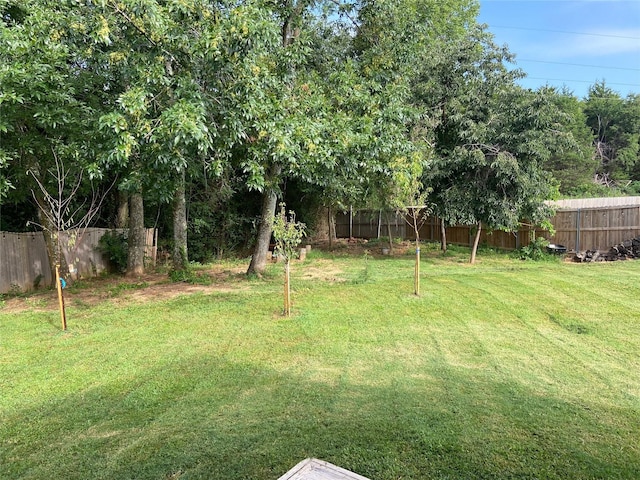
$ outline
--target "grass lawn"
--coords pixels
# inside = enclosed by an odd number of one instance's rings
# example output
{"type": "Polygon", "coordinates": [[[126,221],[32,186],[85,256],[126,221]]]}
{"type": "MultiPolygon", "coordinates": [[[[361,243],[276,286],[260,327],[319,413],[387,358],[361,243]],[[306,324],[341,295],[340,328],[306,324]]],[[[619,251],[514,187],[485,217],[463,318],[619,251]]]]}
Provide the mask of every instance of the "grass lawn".
{"type": "Polygon", "coordinates": [[[67,290],[69,332],[62,332],[52,292],[25,297],[22,309],[9,308],[9,299],[0,300],[0,479],[275,479],[305,457],[321,458],[375,480],[506,478],[577,479],[640,479],[640,261],[588,264],[518,261],[501,254],[482,253],[476,266],[466,264],[468,251],[460,250],[443,257],[432,247],[423,248],[421,297],[413,296],[413,256],[379,257],[312,253],[305,263],[292,266],[294,314],[289,320],[282,317],[282,273],[276,264],[262,281],[234,273],[237,264],[214,264],[212,283],[190,292],[187,284],[162,284],[173,296],[158,295],[146,281],[102,291],[92,282],[67,290]],[[83,297],[89,293],[97,295],[98,301],[83,297]]]}

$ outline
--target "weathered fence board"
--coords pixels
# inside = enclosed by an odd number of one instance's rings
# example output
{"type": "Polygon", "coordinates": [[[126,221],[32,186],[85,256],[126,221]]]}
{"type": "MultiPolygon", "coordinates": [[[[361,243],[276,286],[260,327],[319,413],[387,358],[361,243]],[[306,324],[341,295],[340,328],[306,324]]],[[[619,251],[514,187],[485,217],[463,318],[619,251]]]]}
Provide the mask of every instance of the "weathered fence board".
{"type": "Polygon", "coordinates": [[[571,251],[598,250],[607,250],[612,246],[640,235],[640,206],[634,206],[615,206],[592,208],[583,208],[559,210],[552,220],[556,233],[550,240],[554,243],[565,245],[571,251]]]}
{"type": "Polygon", "coordinates": [[[50,267],[43,234],[39,232],[18,233],[0,232],[0,293],[24,291],[33,289],[40,285],[49,285],[52,280],[52,273],[50,267]]]}
{"type": "Polygon", "coordinates": [[[339,238],[377,238],[383,236],[388,238],[388,225],[390,222],[391,230],[391,235],[395,238],[403,238],[406,236],[407,224],[403,217],[392,212],[370,211],[358,211],[351,214],[350,212],[340,213],[336,215],[336,236],[339,238]]]}
{"type": "Polygon", "coordinates": [[[66,232],[60,234],[60,242],[63,252],[71,273],[75,276],[82,278],[96,276],[109,269],[109,263],[107,258],[97,249],[100,238],[110,230],[95,228],[93,229],[88,229],[83,233],[81,232],[69,234],[66,232]]]}
{"type": "Polygon", "coordinates": [[[599,208],[629,206],[636,206],[640,205],[640,196],[629,196],[625,197],[605,197],[595,198],[573,199],[550,201],[546,203],[560,209],[569,209],[571,210],[587,208],[599,208]]]}
{"type": "MultiPolygon", "coordinates": [[[[18,233],[0,232],[0,294],[14,291],[27,291],[42,286],[48,286],[53,281],[43,233],[39,232],[18,233]]],[[[67,232],[60,234],[60,241],[65,258],[74,278],[86,278],[95,276],[110,268],[108,261],[96,248],[101,237],[111,230],[102,228],[88,228],[84,232],[78,231],[67,232]]],[[[146,230],[146,243],[145,256],[148,260],[149,265],[155,266],[157,251],[157,230],[151,228],[146,230]]]]}

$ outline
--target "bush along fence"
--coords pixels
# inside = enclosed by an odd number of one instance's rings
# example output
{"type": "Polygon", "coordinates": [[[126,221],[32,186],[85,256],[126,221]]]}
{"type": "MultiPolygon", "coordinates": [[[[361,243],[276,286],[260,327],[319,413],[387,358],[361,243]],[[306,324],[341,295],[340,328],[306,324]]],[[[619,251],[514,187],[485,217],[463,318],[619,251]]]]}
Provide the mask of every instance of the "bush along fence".
{"type": "MultiPolygon", "coordinates": [[[[25,292],[50,285],[55,272],[51,271],[43,233],[39,232],[16,233],[6,232],[0,232],[0,294],[25,292]]],[[[60,235],[60,241],[66,261],[69,266],[70,274],[74,279],[92,277],[111,270],[111,265],[106,255],[99,251],[98,246],[101,237],[112,230],[101,228],[88,228],[83,232],[75,231],[65,232],[60,235]],[[68,247],[75,242],[72,249],[68,247]]],[[[155,266],[157,253],[157,229],[146,229],[146,246],[145,256],[149,261],[149,265],[155,266]]],[[[117,230],[122,233],[126,230],[117,230]]]]}
{"type": "MultiPolygon", "coordinates": [[[[628,242],[640,235],[640,205],[614,206],[575,208],[564,208],[557,210],[551,221],[555,231],[553,235],[546,231],[523,222],[519,230],[511,232],[495,231],[481,233],[480,245],[507,250],[514,250],[526,246],[537,237],[543,237],[553,244],[562,245],[570,252],[599,251],[608,252],[611,247],[628,242]]],[[[402,216],[387,212],[377,211],[353,211],[338,213],[336,217],[336,235],[340,238],[362,238],[369,239],[389,236],[388,231],[395,238],[413,240],[415,235],[402,216]]],[[[447,243],[471,247],[475,230],[475,226],[447,226],[446,231],[447,243]]],[[[440,219],[436,217],[429,217],[422,226],[419,232],[421,240],[441,242],[440,219]]]]}

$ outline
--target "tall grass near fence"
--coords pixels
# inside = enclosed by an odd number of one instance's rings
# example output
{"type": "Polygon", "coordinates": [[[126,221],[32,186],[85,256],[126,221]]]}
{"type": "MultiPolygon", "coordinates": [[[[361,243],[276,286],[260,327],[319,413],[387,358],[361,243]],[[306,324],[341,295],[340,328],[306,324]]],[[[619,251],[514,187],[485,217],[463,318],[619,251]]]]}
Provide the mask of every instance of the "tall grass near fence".
{"type": "Polygon", "coordinates": [[[56,311],[30,311],[0,315],[0,478],[97,479],[275,479],[304,457],[319,457],[376,480],[447,478],[545,478],[549,479],[640,478],[640,305],[640,264],[631,262],[590,265],[521,262],[485,253],[479,266],[466,265],[467,252],[441,255],[423,251],[422,296],[413,296],[413,256],[382,258],[313,255],[306,263],[293,266],[293,316],[281,318],[281,273],[278,265],[261,281],[229,276],[224,288],[152,302],[139,302],[127,292],[94,307],[70,308],[69,333],[58,331],[56,311]]]}

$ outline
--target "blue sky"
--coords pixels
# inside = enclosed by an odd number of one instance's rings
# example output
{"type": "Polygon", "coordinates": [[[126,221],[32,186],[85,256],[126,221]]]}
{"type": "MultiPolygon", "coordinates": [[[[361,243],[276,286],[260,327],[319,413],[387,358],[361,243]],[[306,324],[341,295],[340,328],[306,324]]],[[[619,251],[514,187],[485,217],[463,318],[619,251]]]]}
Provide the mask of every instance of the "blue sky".
{"type": "Polygon", "coordinates": [[[507,44],[511,52],[516,54],[516,64],[527,73],[528,77],[520,82],[524,87],[535,88],[547,84],[559,87],[566,86],[578,97],[586,97],[589,86],[598,81],[605,80],[607,85],[624,96],[631,93],[640,94],[640,0],[480,0],[480,22],[488,24],[488,29],[495,37],[495,42],[500,45],[507,44]]]}

